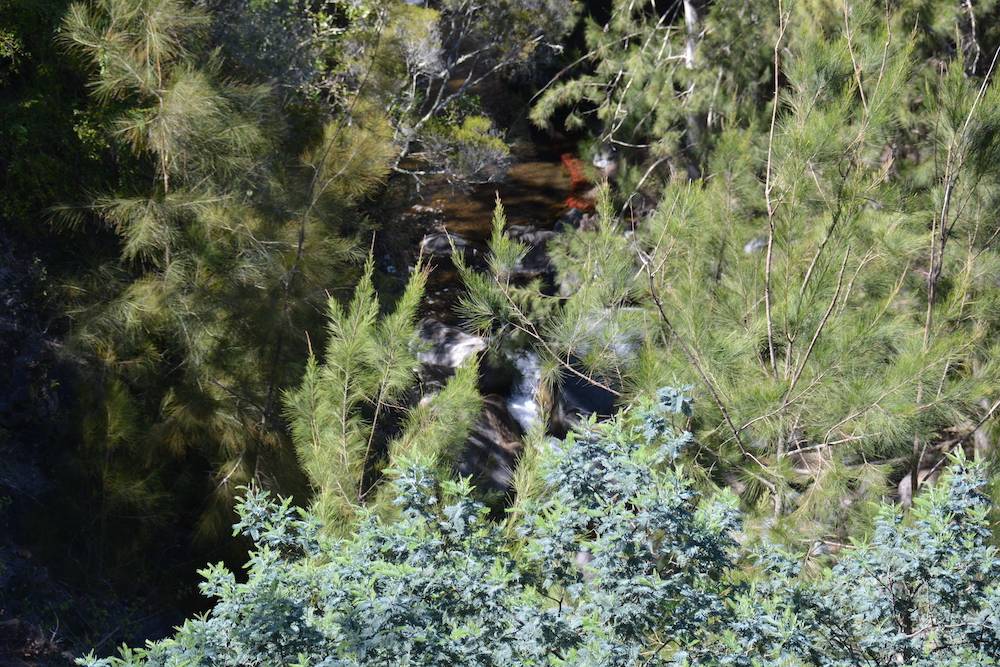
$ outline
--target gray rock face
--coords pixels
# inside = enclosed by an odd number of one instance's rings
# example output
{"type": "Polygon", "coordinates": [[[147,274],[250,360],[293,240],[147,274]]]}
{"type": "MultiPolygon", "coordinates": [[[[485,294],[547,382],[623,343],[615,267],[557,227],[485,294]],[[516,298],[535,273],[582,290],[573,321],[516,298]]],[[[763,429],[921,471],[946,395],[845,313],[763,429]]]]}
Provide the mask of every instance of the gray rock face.
{"type": "Polygon", "coordinates": [[[445,231],[430,233],[424,236],[420,243],[420,251],[424,256],[439,257],[451,257],[454,252],[460,252],[466,255],[477,256],[483,254],[484,249],[481,244],[475,243],[458,235],[445,231]]]}
{"type": "Polygon", "coordinates": [[[416,354],[422,364],[450,369],[454,369],[461,365],[467,358],[485,349],[486,343],[481,337],[470,335],[457,328],[432,319],[424,319],[419,326],[419,336],[423,344],[423,349],[416,354]]]}

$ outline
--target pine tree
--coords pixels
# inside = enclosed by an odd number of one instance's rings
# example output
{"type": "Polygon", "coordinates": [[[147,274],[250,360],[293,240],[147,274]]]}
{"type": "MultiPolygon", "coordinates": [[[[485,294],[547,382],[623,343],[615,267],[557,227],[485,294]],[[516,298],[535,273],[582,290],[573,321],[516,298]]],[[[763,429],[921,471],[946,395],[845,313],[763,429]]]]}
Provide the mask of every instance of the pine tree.
{"type": "Polygon", "coordinates": [[[89,428],[87,439],[125,470],[138,467],[137,478],[152,480],[171,457],[206,458],[217,468],[210,489],[214,499],[199,528],[209,536],[224,528],[235,487],[255,479],[295,478],[295,464],[280,415],[280,392],[297,378],[307,351],[304,332],[318,325],[317,306],[356,274],[351,265],[361,257],[351,233],[361,232],[354,206],[386,177],[392,148],[388,125],[362,103],[311,132],[293,131],[280,121],[280,105],[270,86],[235,82],[202,37],[208,18],[178,0],[104,0],[73,4],[66,18],[63,39],[92,64],[94,98],[121,110],[110,131],[134,156],[135,172],[123,178],[121,191],[98,196],[89,208],[63,210],[64,218],[79,225],[97,218],[120,238],[120,258],[84,277],[72,292],[75,341],[92,363],[99,412],[125,405],[129,409],[107,423],[132,419],[130,447],[114,446],[115,434],[89,428]]]}
{"type": "MultiPolygon", "coordinates": [[[[703,404],[697,461],[715,484],[736,486],[745,501],[805,533],[803,539],[838,538],[851,518],[866,516],[864,497],[886,495],[903,478],[913,494],[926,476],[940,470],[944,452],[985,441],[982,426],[995,412],[996,367],[993,362],[994,224],[981,207],[994,193],[995,85],[969,77],[961,59],[941,71],[927,68],[915,55],[922,44],[906,40],[905,12],[889,13],[867,3],[812,3],[787,7],[775,20],[773,99],[744,126],[727,127],[714,134],[703,180],[667,183],[650,215],[631,214],[629,190],[601,202],[596,228],[569,232],[550,246],[562,291],[552,298],[533,286],[510,286],[496,266],[492,277],[467,276],[469,316],[485,331],[488,322],[508,323],[547,359],[551,383],[573,373],[624,398],[667,382],[688,381],[698,386],[703,404]]],[[[493,255],[509,264],[507,242],[494,239],[493,255]]]]}
{"type": "Polygon", "coordinates": [[[459,367],[440,392],[420,399],[418,404],[411,406],[418,379],[417,315],[427,277],[427,270],[417,266],[392,314],[379,318],[380,305],[373,284],[374,263],[370,259],[347,309],[331,298],[328,308],[328,338],[322,364],[311,354],[300,387],[286,393],[285,402],[296,451],[316,493],[313,503],[317,516],[336,529],[347,531],[366,504],[383,504],[379,482],[400,460],[418,455],[445,474],[454,464],[482,405],[477,389],[478,365],[474,358],[459,367]]]}
{"type": "Polygon", "coordinates": [[[559,42],[572,28],[579,8],[576,0],[508,0],[486,3],[470,0],[445,0],[438,2],[391,2],[359,3],[366,11],[343,36],[343,58],[333,78],[343,89],[360,93],[384,110],[393,128],[397,154],[393,164],[394,171],[421,181],[425,176],[442,174],[459,184],[497,180],[503,173],[509,158],[502,131],[495,126],[477,96],[483,84],[530,70],[562,50],[559,42]]]}
{"type": "Polygon", "coordinates": [[[544,90],[530,114],[534,123],[548,127],[556,115],[564,112],[566,129],[587,129],[594,133],[597,142],[643,158],[643,168],[621,176],[626,187],[641,187],[651,171],[664,164],[675,178],[699,177],[713,142],[713,133],[722,127],[743,126],[754,119],[762,99],[767,95],[770,53],[776,27],[774,3],[686,0],[680,3],[616,0],[611,3],[610,18],[602,25],[588,18],[585,31],[586,53],[566,67],[544,90]]]}

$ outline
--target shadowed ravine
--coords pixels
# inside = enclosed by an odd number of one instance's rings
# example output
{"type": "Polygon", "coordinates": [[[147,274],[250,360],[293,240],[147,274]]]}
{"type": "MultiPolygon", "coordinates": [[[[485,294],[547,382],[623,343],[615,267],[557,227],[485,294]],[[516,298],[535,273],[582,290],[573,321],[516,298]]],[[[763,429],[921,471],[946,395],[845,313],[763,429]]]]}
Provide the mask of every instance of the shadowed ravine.
{"type": "MultiPolygon", "coordinates": [[[[420,334],[426,346],[421,353],[421,394],[434,393],[460,363],[473,354],[484,352],[487,341],[468,333],[457,306],[464,287],[451,259],[453,251],[461,252],[468,264],[482,271],[485,266],[493,213],[497,196],[503,203],[507,220],[507,233],[531,248],[513,279],[523,281],[540,278],[544,288],[555,289],[555,275],[546,253],[546,244],[563,230],[580,223],[583,213],[568,206],[575,188],[566,167],[566,153],[549,146],[528,144],[515,151],[515,160],[502,182],[480,185],[463,191],[444,184],[423,186],[421,200],[406,212],[426,230],[409,260],[410,269],[421,254],[431,262],[432,272],[425,295],[420,334]]],[[[468,441],[458,471],[472,476],[480,487],[491,491],[508,492],[523,434],[543,417],[536,395],[541,371],[538,357],[533,350],[518,349],[481,355],[479,388],[484,398],[484,409],[468,441]]],[[[587,396],[590,388],[566,386],[561,392],[546,430],[560,434],[582,413],[608,410],[604,396],[587,396]]]]}

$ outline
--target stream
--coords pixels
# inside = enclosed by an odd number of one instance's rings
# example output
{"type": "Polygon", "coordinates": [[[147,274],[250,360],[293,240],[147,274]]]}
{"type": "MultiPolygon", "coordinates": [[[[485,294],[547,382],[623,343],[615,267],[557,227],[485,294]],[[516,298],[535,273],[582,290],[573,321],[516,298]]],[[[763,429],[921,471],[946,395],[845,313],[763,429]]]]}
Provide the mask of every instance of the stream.
{"type": "MultiPolygon", "coordinates": [[[[425,294],[419,332],[425,346],[419,354],[422,395],[435,392],[465,359],[486,349],[486,341],[465,331],[456,307],[464,288],[451,259],[453,245],[473,268],[484,270],[496,197],[500,196],[507,218],[507,233],[531,248],[514,278],[522,282],[538,277],[552,287],[556,277],[546,254],[546,244],[565,228],[578,225],[588,215],[570,206],[579,200],[579,177],[571,178],[567,152],[558,146],[523,144],[514,148],[514,160],[504,181],[458,190],[443,184],[422,187],[422,199],[403,214],[403,223],[416,226],[422,233],[412,249],[406,267],[411,271],[419,254],[430,260],[432,269],[425,294]]],[[[523,434],[540,423],[544,414],[536,396],[541,376],[540,360],[533,350],[519,349],[481,357],[479,389],[483,397],[484,409],[472,431],[457,469],[461,475],[470,475],[481,490],[509,493],[523,434]]],[[[610,397],[594,395],[593,388],[563,385],[545,430],[559,436],[583,413],[611,411],[610,397]]]]}

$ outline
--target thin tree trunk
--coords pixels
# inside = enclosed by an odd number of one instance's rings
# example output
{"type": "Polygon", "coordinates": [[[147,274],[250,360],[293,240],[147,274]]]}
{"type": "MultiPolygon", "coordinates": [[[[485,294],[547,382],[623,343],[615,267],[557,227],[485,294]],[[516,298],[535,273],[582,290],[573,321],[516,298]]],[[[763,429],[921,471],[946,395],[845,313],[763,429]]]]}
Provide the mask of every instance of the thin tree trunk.
{"type": "MultiPolygon", "coordinates": [[[[694,180],[701,178],[701,157],[703,153],[703,143],[706,130],[706,114],[693,110],[688,112],[685,117],[686,133],[686,147],[688,154],[688,161],[687,168],[689,179],[694,180]]],[[[700,23],[699,7],[695,5],[695,0],[683,0],[686,33],[684,57],[685,68],[691,72],[697,68],[696,52],[701,30],[700,23]]],[[[694,84],[688,90],[688,104],[694,91],[694,84]]]]}

